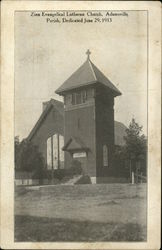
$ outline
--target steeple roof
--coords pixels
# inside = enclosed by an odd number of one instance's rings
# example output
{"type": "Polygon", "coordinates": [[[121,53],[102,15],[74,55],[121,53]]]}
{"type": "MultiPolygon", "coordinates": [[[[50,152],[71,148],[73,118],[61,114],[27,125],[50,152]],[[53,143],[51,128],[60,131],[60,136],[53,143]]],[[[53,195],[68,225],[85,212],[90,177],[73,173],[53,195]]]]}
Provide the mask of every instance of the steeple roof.
{"type": "Polygon", "coordinates": [[[67,91],[81,87],[82,87],[93,84],[98,83],[102,84],[111,90],[114,96],[118,96],[122,94],[121,93],[112,83],[97,67],[93,64],[88,55],[87,60],[70,76],[55,92],[58,94],[62,94],[67,91]]]}

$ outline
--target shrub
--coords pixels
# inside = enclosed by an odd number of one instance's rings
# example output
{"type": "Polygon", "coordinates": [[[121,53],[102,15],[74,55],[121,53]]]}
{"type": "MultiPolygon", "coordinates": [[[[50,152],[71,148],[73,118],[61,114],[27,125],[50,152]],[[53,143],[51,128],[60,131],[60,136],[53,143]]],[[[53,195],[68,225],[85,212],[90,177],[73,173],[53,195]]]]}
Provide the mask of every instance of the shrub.
{"type": "Polygon", "coordinates": [[[66,170],[64,169],[58,169],[54,170],[54,178],[59,179],[57,180],[61,180],[65,177],[66,173],[66,170]]]}
{"type": "Polygon", "coordinates": [[[17,138],[15,138],[15,167],[20,170],[30,172],[35,172],[33,173],[44,171],[45,167],[43,155],[40,153],[38,147],[36,146],[26,139],[24,139],[20,144],[17,138]]]}
{"type": "Polygon", "coordinates": [[[34,172],[32,178],[37,179],[44,179],[48,178],[47,174],[47,170],[45,169],[40,168],[39,170],[39,168],[35,171],[34,172]]]}
{"type": "MultiPolygon", "coordinates": [[[[73,160],[70,168],[64,169],[55,169],[53,173],[53,177],[56,179],[61,180],[65,177],[71,177],[75,175],[81,175],[83,171],[82,172],[81,163],[79,161],[75,160],[73,160]]],[[[44,173],[44,177],[50,180],[52,179],[52,170],[46,170],[44,173]]]]}

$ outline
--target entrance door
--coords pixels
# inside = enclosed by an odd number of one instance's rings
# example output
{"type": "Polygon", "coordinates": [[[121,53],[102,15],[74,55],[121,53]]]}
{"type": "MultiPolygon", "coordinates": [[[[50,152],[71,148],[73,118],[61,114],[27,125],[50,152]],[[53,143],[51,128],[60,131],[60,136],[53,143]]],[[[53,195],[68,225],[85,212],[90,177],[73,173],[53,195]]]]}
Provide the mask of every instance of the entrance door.
{"type": "Polygon", "coordinates": [[[87,174],[88,170],[87,172],[87,159],[85,158],[80,158],[77,160],[79,160],[81,164],[81,168],[82,168],[84,174],[87,174]]]}
{"type": "Polygon", "coordinates": [[[82,168],[84,174],[87,174],[87,156],[86,152],[76,152],[78,153],[73,153],[73,159],[79,161],[81,165],[81,169],[82,168]]]}

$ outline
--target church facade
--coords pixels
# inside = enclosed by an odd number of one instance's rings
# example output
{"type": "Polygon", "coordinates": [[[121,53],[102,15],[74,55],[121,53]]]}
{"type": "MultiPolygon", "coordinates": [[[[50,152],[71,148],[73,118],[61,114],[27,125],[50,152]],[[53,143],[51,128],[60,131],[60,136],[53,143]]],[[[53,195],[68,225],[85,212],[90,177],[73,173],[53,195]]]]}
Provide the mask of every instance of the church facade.
{"type": "Polygon", "coordinates": [[[65,152],[65,167],[70,166],[72,161],[76,158],[81,164],[84,174],[89,175],[93,182],[109,176],[113,167],[114,137],[114,98],[122,94],[110,81],[91,61],[89,56],[91,52],[87,51],[87,59],[81,67],[68,78],[56,91],[56,93],[64,97],[64,110],[65,114],[64,125],[65,144],[63,148],[65,152]]]}
{"type": "Polygon", "coordinates": [[[104,178],[110,177],[113,166],[114,148],[116,144],[121,145],[124,143],[123,137],[125,134],[125,126],[118,122],[114,122],[114,98],[122,94],[120,92],[110,81],[91,61],[88,54],[87,59],[82,66],[67,79],[56,91],[56,93],[64,97],[64,103],[51,99],[50,101],[43,104],[43,111],[39,119],[29,135],[28,139],[38,146],[44,157],[48,169],[70,168],[74,159],[80,162],[84,174],[90,176],[93,183],[98,182],[104,178]]]}
{"type": "MultiPolygon", "coordinates": [[[[65,163],[64,162],[64,153],[63,149],[64,145],[64,106],[63,102],[58,101],[54,99],[52,99],[42,104],[42,112],[38,120],[35,125],[32,129],[28,137],[28,141],[29,140],[35,145],[37,145],[45,160],[46,165],[48,170],[55,169],[64,168],[65,163]]],[[[125,144],[124,139],[125,134],[126,126],[120,122],[114,121],[115,143],[115,147],[122,146],[125,144]]]]}

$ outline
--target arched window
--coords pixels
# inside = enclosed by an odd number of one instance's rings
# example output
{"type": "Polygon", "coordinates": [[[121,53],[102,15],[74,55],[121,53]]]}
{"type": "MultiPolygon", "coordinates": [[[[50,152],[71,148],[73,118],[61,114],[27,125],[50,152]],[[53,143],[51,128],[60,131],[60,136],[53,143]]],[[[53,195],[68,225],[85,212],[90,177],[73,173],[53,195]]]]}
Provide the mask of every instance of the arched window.
{"type": "Polygon", "coordinates": [[[60,168],[64,168],[64,151],[62,149],[64,145],[64,137],[61,135],[59,135],[59,148],[60,162],[60,168]]]}
{"type": "Polygon", "coordinates": [[[52,152],[51,148],[52,142],[51,143],[51,138],[50,136],[47,140],[47,167],[48,169],[52,169],[52,152]]]}
{"type": "Polygon", "coordinates": [[[63,153],[62,148],[64,145],[64,137],[58,134],[54,134],[54,135],[48,138],[47,141],[47,168],[49,169],[53,169],[64,168],[64,151],[63,153]]]}
{"type": "Polygon", "coordinates": [[[103,166],[106,167],[107,166],[108,168],[108,150],[107,145],[103,145],[103,166]]]}
{"type": "Polygon", "coordinates": [[[58,150],[59,145],[58,142],[59,136],[60,135],[57,134],[53,135],[53,167],[54,169],[58,169],[58,152],[59,148],[58,150]]]}

